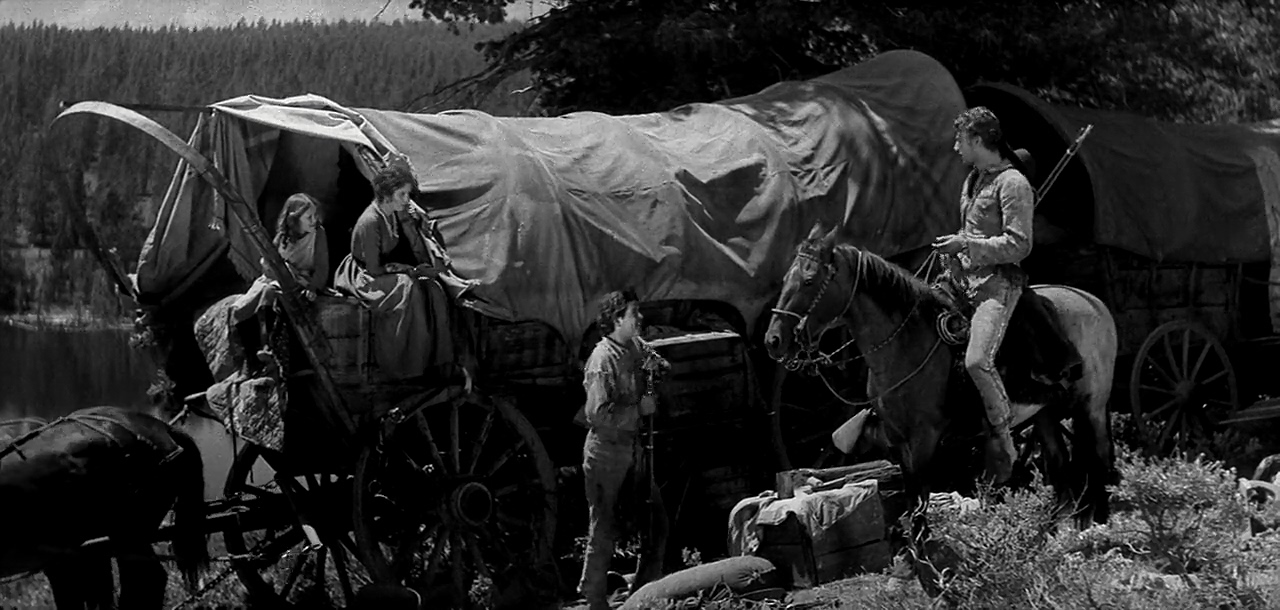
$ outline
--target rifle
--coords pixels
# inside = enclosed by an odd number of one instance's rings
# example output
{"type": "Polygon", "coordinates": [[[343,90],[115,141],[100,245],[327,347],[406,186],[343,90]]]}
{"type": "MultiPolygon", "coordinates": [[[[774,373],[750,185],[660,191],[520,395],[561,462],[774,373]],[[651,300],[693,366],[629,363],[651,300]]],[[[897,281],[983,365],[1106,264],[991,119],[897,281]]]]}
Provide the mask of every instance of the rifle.
{"type": "Polygon", "coordinates": [[[1035,204],[1037,207],[1045,195],[1063,171],[1068,162],[1076,155],[1080,147],[1093,128],[1093,124],[1089,124],[1080,130],[1076,138],[1071,144],[1055,166],[1049,175],[1037,190],[1035,194],[1035,204]]]}
{"type": "MultiPolygon", "coordinates": [[[[642,502],[642,509],[639,521],[639,539],[642,552],[654,543],[653,529],[654,525],[652,490],[656,488],[654,461],[654,427],[655,413],[640,417],[639,438],[641,453],[636,470],[635,484],[637,493],[642,502]]],[[[644,394],[656,396],[659,382],[670,365],[653,348],[646,345],[642,367],[644,374],[644,394]]]]}

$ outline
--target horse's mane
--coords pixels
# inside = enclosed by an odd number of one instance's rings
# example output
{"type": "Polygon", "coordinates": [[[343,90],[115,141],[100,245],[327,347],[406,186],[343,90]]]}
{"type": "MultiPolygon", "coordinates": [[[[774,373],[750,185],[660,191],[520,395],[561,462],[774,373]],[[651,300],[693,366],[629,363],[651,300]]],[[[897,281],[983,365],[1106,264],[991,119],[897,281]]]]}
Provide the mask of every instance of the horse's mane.
{"type": "Polygon", "coordinates": [[[946,309],[950,306],[927,282],[918,278],[902,267],[888,261],[876,254],[851,245],[841,244],[833,247],[833,255],[845,259],[851,272],[862,274],[858,290],[864,292],[887,311],[904,313],[917,306],[924,308],[925,312],[932,313],[946,309]]]}

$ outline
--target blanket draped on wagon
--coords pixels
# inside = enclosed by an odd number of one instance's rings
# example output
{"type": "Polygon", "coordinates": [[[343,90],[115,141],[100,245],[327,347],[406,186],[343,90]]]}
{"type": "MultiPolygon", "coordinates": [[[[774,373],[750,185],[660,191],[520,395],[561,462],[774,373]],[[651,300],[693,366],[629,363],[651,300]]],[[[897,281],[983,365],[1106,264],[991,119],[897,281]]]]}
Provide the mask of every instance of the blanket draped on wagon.
{"type": "Polygon", "coordinates": [[[222,299],[205,310],[195,321],[195,337],[216,382],[205,393],[207,402],[235,436],[272,450],[284,451],[285,411],[288,401],[288,388],[283,376],[288,372],[288,342],[282,326],[277,325],[270,337],[264,337],[263,343],[270,346],[278,364],[259,375],[251,375],[245,365],[247,357],[235,331],[231,310],[241,295],[235,294],[222,299]]]}

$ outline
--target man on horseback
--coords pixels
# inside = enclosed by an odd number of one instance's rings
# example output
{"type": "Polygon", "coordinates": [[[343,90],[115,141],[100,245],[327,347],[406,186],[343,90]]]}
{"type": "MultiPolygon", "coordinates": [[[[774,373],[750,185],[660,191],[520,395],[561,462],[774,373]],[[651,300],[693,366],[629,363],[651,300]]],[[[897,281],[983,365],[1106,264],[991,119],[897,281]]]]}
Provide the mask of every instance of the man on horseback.
{"type": "Polygon", "coordinates": [[[991,429],[989,456],[990,475],[996,484],[1004,483],[1009,478],[1016,455],[1010,428],[1011,404],[1003,382],[995,366],[995,360],[1016,304],[1025,285],[1025,277],[1019,263],[1031,253],[1034,193],[1017,157],[1006,145],[998,118],[986,107],[975,107],[960,114],[955,121],[955,149],[965,162],[973,166],[963,185],[960,199],[961,227],[958,233],[938,237],[932,246],[941,253],[955,256],[949,268],[952,278],[974,306],[964,364],[984,401],[991,429]]]}

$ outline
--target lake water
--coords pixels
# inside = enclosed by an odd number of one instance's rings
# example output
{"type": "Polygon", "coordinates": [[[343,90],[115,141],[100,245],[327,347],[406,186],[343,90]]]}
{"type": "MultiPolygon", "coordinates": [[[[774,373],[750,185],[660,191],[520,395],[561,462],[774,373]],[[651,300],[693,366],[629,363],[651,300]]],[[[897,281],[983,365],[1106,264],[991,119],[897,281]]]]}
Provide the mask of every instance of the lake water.
{"type": "MultiPolygon", "coordinates": [[[[86,407],[106,405],[127,407],[153,412],[145,393],[153,377],[154,365],[144,352],[129,347],[129,330],[109,329],[81,331],[33,330],[0,322],[0,420],[28,417],[52,419],[86,407]]],[[[205,465],[206,496],[211,499],[219,497],[232,459],[232,441],[220,424],[198,417],[190,417],[181,427],[193,436],[200,446],[205,465]]]]}

